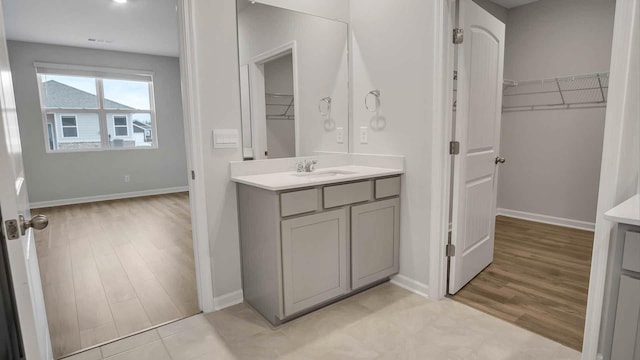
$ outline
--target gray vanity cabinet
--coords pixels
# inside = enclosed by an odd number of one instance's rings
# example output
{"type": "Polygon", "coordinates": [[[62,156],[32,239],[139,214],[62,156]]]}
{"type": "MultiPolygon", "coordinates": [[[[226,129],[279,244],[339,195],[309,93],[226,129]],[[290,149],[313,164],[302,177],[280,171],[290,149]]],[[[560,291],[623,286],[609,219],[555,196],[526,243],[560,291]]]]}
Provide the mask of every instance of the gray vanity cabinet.
{"type": "Polygon", "coordinates": [[[331,184],[281,191],[273,191],[243,184],[238,184],[238,196],[242,265],[243,292],[244,300],[271,322],[276,325],[387,279],[399,270],[400,177],[394,176],[331,184]]]}
{"type": "Polygon", "coordinates": [[[284,315],[289,316],[308,308],[345,294],[349,291],[347,263],[348,236],[347,231],[347,215],[346,208],[282,221],[281,225],[282,237],[282,260],[284,295],[284,315]]]}
{"type": "Polygon", "coordinates": [[[400,231],[399,226],[399,218],[400,202],[398,198],[390,199],[351,207],[351,219],[352,235],[351,239],[352,255],[352,285],[353,289],[361,288],[398,272],[399,268],[398,255],[400,231]]]}

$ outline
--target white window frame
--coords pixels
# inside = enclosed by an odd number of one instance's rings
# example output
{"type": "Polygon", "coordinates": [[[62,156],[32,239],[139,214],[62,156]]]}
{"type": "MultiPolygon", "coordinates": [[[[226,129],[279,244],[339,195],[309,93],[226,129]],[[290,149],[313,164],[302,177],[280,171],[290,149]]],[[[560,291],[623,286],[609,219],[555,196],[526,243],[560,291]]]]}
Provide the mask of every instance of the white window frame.
{"type": "MultiPolygon", "coordinates": [[[[60,114],[59,119],[60,119],[61,133],[61,139],[76,139],[80,137],[79,130],[78,120],[78,116],[74,114],[60,114]],[[76,132],[76,136],[67,136],[63,133],[65,128],[75,128],[76,132]],[[74,126],[70,126],[64,125],[63,118],[73,118],[75,123],[75,125],[74,126]]],[[[48,138],[48,133],[47,136],[48,138]]]]}
{"type": "MultiPolygon", "coordinates": [[[[46,153],[84,152],[107,151],[150,150],[158,149],[159,143],[156,120],[154,81],[154,73],[150,71],[122,69],[75,65],[34,62],[37,77],[44,134],[43,139],[45,143],[46,153]],[[76,126],[77,124],[77,114],[88,113],[98,114],[100,125],[100,148],[72,149],[60,149],[56,145],[54,151],[49,148],[46,113],[54,113],[60,116],[76,115],[76,126]],[[97,108],[45,108],[41,78],[46,75],[79,76],[93,78],[96,84],[96,94],[98,101],[97,108]],[[110,143],[107,116],[126,116],[128,127],[131,114],[149,114],[151,121],[152,140],[151,146],[131,147],[112,147],[110,143]],[[146,82],[148,85],[150,106],[149,110],[133,109],[106,109],[104,105],[105,102],[103,80],[124,80],[146,82]]],[[[60,135],[57,140],[74,139],[71,137],[64,137],[60,135]]],[[[125,136],[115,136],[115,127],[113,133],[113,138],[125,138],[125,136]]],[[[127,137],[131,135],[131,130],[127,127],[127,137]]]]}
{"type": "Polygon", "coordinates": [[[127,115],[117,114],[113,114],[112,116],[113,128],[113,136],[116,138],[127,138],[131,136],[130,134],[129,127],[129,116],[127,115]],[[126,135],[118,135],[116,130],[118,129],[116,128],[122,128],[124,127],[127,131],[126,135]],[[125,125],[118,125],[116,124],[116,120],[117,116],[119,118],[124,118],[125,120],[125,125]]]}

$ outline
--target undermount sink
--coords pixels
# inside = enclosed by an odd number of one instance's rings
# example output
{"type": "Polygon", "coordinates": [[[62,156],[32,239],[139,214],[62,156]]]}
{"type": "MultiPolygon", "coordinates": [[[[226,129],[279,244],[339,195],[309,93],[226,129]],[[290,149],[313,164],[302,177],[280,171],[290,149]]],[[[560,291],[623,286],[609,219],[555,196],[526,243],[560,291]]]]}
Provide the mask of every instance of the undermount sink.
{"type": "Polygon", "coordinates": [[[339,170],[326,170],[324,171],[304,172],[296,173],[292,174],[293,176],[309,178],[334,177],[344,175],[348,175],[357,174],[353,171],[339,170]]]}

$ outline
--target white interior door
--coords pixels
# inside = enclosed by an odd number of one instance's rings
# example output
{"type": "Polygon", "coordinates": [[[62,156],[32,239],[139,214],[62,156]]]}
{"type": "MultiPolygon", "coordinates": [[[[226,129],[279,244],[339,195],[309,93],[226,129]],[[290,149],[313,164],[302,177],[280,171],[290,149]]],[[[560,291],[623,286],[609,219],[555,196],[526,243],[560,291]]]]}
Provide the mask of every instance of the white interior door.
{"type": "Polygon", "coordinates": [[[455,255],[450,258],[449,294],[454,294],[493,261],[497,180],[497,158],[499,154],[500,122],[501,118],[505,25],[471,0],[459,0],[459,26],[464,32],[463,44],[458,45],[458,89],[455,136],[460,145],[459,155],[454,158],[453,210],[451,243],[455,246],[455,255]]]}
{"type": "Polygon", "coordinates": [[[14,290],[22,341],[26,359],[30,360],[53,359],[52,353],[34,237],[30,229],[13,241],[9,239],[11,230],[7,225],[8,220],[18,220],[20,215],[30,219],[29,205],[22,160],[22,153],[16,108],[8,56],[1,2],[0,3],[0,209],[3,216],[2,230],[7,243],[8,257],[14,290]]]}

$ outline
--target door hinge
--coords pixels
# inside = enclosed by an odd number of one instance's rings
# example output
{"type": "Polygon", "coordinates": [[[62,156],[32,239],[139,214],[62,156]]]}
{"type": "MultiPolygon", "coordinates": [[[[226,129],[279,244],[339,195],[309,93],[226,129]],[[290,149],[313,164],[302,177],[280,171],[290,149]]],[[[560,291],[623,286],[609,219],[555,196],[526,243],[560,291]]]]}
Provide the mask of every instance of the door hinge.
{"type": "Polygon", "coordinates": [[[460,143],[457,141],[451,141],[450,143],[450,147],[449,151],[451,155],[458,155],[460,152],[460,143]]]}
{"type": "Polygon", "coordinates": [[[453,44],[462,44],[464,39],[464,30],[461,28],[456,28],[454,29],[453,30],[453,44]]]}
{"type": "Polygon", "coordinates": [[[458,71],[456,70],[454,70],[453,80],[458,80],[458,71]]]}
{"type": "Polygon", "coordinates": [[[21,231],[17,220],[6,220],[5,222],[5,226],[7,234],[5,234],[6,238],[9,240],[15,240],[20,238],[21,231]]]}
{"type": "Polygon", "coordinates": [[[446,251],[445,249],[446,255],[447,257],[451,257],[455,256],[455,245],[451,244],[447,244],[446,247],[446,251]]]}
{"type": "Polygon", "coordinates": [[[191,176],[192,180],[195,180],[195,171],[192,170],[191,172],[191,176]]]}

